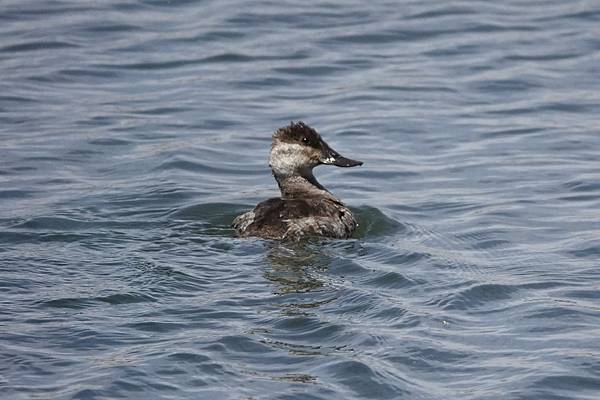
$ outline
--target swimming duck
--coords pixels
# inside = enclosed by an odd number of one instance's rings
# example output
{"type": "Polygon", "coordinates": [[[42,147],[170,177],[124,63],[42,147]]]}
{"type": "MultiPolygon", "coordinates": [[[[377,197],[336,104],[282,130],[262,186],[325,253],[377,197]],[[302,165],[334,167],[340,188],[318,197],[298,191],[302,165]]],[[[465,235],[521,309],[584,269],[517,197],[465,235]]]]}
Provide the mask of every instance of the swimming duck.
{"type": "Polygon", "coordinates": [[[344,167],[361,166],[362,162],[343,157],[329,146],[313,128],[300,121],[278,129],[272,136],[272,145],[269,156],[269,165],[281,192],[281,197],[268,199],[260,203],[252,210],[235,218],[232,225],[238,235],[243,237],[254,236],[270,239],[297,241],[305,237],[349,238],[358,225],[349,209],[317,181],[312,172],[313,168],[322,164],[344,167]]]}

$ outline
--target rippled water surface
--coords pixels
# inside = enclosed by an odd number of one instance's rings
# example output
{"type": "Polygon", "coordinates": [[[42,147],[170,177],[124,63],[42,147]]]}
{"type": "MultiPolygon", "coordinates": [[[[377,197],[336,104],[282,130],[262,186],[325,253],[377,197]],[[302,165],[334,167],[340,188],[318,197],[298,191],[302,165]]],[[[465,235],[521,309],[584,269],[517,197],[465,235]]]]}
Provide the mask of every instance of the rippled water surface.
{"type": "Polygon", "coordinates": [[[597,1],[539,1],[267,2],[163,0],[62,1],[3,0],[0,11],[0,397],[8,399],[399,399],[598,399],[600,392],[600,6],[597,1]],[[305,120],[342,154],[365,161],[364,167],[349,169],[317,168],[318,179],[352,208],[361,226],[352,240],[287,245],[262,240],[235,238],[229,224],[236,215],[278,192],[266,162],[271,132],[292,120],[305,120]]]}

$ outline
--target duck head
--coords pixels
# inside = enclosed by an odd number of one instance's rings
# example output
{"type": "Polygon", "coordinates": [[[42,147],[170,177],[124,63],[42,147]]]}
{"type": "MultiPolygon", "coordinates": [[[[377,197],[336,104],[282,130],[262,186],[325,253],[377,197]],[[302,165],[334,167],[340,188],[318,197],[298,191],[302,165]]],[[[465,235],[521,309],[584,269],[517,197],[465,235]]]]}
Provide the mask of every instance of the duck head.
{"type": "Polygon", "coordinates": [[[278,129],[273,135],[273,139],[272,146],[269,157],[269,165],[276,177],[288,177],[296,175],[308,177],[312,177],[312,169],[317,166],[323,164],[341,167],[348,167],[361,166],[363,162],[344,157],[330,147],[313,128],[300,121],[278,129]]]}

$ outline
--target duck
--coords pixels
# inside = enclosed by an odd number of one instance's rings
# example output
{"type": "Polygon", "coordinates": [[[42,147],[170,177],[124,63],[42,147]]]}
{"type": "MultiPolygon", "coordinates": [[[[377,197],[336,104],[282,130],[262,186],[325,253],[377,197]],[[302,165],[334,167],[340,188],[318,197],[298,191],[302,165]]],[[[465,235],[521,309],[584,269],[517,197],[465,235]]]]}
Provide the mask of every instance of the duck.
{"type": "Polygon", "coordinates": [[[313,173],[313,169],[320,165],[329,165],[346,168],[360,166],[363,162],[344,157],[330,147],[315,129],[301,121],[292,122],[288,125],[277,129],[272,136],[272,143],[268,159],[269,164],[282,196],[262,201],[251,210],[235,218],[231,225],[239,237],[256,237],[284,241],[298,241],[311,237],[324,237],[338,239],[349,239],[358,225],[349,208],[318,182],[313,173]]]}

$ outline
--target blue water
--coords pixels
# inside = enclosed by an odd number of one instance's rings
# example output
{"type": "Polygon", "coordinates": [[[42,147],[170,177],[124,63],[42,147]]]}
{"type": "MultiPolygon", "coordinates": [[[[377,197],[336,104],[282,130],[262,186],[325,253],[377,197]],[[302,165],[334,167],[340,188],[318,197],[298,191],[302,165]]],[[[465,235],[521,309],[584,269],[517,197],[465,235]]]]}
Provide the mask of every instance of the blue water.
{"type": "Polygon", "coordinates": [[[600,5],[598,1],[522,1],[284,2],[116,0],[98,2],[3,0],[0,5],[0,398],[11,399],[596,399],[600,398],[600,5]],[[292,120],[303,120],[316,128],[336,151],[366,163],[354,169],[317,168],[317,179],[353,209],[361,226],[353,239],[292,246],[255,239],[236,239],[229,225],[233,217],[278,192],[266,162],[272,131],[292,120]]]}

